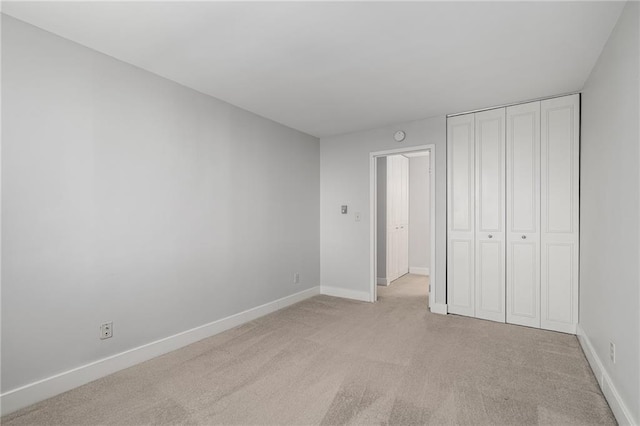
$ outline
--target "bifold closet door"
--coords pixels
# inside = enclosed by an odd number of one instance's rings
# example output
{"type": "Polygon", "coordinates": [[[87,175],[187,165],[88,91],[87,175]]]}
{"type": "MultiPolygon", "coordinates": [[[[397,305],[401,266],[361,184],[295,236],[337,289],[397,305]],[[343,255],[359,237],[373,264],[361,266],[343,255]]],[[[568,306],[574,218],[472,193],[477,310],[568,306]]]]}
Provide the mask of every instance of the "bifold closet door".
{"type": "Polygon", "coordinates": [[[541,328],[575,334],[578,314],[578,268],[579,232],[578,215],[579,201],[578,197],[579,161],[579,94],[541,101],[541,328]]]}
{"type": "Polygon", "coordinates": [[[505,108],[475,113],[475,199],[476,203],[475,226],[475,317],[500,322],[505,322],[505,177],[505,108]]]}
{"type": "Polygon", "coordinates": [[[399,241],[400,245],[399,252],[399,275],[401,276],[409,272],[409,239],[408,235],[409,227],[409,158],[403,156],[399,156],[400,180],[400,204],[399,209],[400,213],[399,218],[399,241]]]}
{"type": "Polygon", "coordinates": [[[540,101],[506,108],[507,120],[506,146],[507,160],[507,230],[506,234],[507,246],[506,262],[507,302],[507,322],[509,323],[540,328],[540,101]]]}
{"type": "Polygon", "coordinates": [[[448,212],[447,277],[447,296],[448,312],[468,316],[475,316],[475,246],[474,242],[475,210],[475,175],[474,171],[475,163],[475,157],[474,114],[450,117],[447,121],[447,157],[448,165],[447,169],[449,185],[447,195],[448,212]]]}
{"type": "Polygon", "coordinates": [[[407,273],[409,269],[408,250],[408,179],[408,158],[401,155],[387,156],[387,280],[392,281],[407,273]]]}
{"type": "Polygon", "coordinates": [[[399,263],[399,250],[400,244],[398,239],[399,235],[399,227],[398,223],[400,214],[398,207],[400,200],[400,179],[399,156],[387,156],[387,277],[390,282],[396,279],[400,276],[398,265],[399,263]]]}

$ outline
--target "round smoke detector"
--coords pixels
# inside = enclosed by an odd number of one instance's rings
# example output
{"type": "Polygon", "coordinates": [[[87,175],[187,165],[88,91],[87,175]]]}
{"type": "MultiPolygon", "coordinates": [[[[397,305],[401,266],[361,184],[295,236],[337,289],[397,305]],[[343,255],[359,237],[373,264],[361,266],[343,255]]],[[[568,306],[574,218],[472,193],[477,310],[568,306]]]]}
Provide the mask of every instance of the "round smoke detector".
{"type": "Polygon", "coordinates": [[[394,134],[394,140],[397,142],[401,142],[406,138],[406,134],[404,131],[400,130],[394,134]]]}

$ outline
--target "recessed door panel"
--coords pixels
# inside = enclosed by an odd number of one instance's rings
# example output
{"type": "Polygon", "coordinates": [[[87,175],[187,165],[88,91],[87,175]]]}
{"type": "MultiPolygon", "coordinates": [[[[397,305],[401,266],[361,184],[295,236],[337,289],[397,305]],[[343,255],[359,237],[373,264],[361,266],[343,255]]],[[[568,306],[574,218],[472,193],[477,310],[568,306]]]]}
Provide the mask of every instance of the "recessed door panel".
{"type": "Polygon", "coordinates": [[[473,232],[474,206],[473,198],[474,194],[474,129],[473,116],[469,117],[463,116],[450,119],[450,142],[449,146],[450,172],[450,196],[451,230],[473,232]],[[457,118],[465,118],[465,120],[454,120],[457,118]]]}
{"type": "Polygon", "coordinates": [[[448,271],[449,277],[449,283],[451,288],[449,304],[449,312],[470,316],[474,316],[474,285],[473,287],[474,276],[473,263],[469,261],[473,256],[474,249],[472,241],[464,240],[452,240],[450,243],[450,256],[451,262],[455,267],[448,271]]]}
{"type": "Polygon", "coordinates": [[[540,101],[507,108],[507,139],[506,143],[507,161],[507,238],[506,268],[507,298],[507,322],[534,327],[540,327],[540,257],[539,253],[540,237],[540,101]]]}
{"type": "Polygon", "coordinates": [[[503,227],[504,206],[503,202],[504,192],[504,109],[499,109],[476,114],[476,162],[477,214],[477,232],[501,232],[503,227]]]}
{"type": "Polygon", "coordinates": [[[545,245],[545,277],[544,281],[545,285],[545,309],[544,316],[546,321],[551,321],[566,324],[570,324],[572,320],[572,308],[573,290],[572,286],[573,278],[573,253],[574,245],[570,243],[551,243],[545,245]]]}
{"type": "Polygon", "coordinates": [[[507,322],[535,327],[539,327],[539,277],[538,246],[533,242],[516,242],[509,244],[510,250],[508,257],[511,262],[510,266],[507,271],[507,279],[510,284],[508,288],[508,311],[507,322]]]}
{"type": "Polygon", "coordinates": [[[539,221],[539,199],[538,195],[539,185],[539,102],[533,103],[508,109],[509,124],[508,128],[509,176],[510,182],[509,187],[510,207],[512,211],[510,230],[517,232],[537,232],[539,221]]]}
{"type": "Polygon", "coordinates": [[[504,255],[502,248],[502,241],[489,242],[485,242],[478,243],[477,250],[477,261],[478,269],[476,279],[477,289],[476,296],[477,300],[476,315],[479,317],[504,322],[504,286],[500,284],[503,283],[504,255]]]}
{"type": "Polygon", "coordinates": [[[573,139],[571,123],[573,112],[571,107],[562,106],[555,108],[550,108],[545,111],[546,126],[545,139],[545,192],[546,196],[545,225],[545,232],[571,233],[573,222],[572,218],[573,186],[573,167],[572,154],[574,150],[573,144],[577,142],[573,139]]]}

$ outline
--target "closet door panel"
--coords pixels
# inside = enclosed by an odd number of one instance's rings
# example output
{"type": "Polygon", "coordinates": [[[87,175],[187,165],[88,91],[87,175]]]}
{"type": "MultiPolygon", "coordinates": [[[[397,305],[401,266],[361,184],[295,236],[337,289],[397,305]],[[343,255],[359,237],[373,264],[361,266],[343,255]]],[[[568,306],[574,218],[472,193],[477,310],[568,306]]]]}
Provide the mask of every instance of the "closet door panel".
{"type": "Polygon", "coordinates": [[[578,309],[578,256],[579,244],[578,203],[579,155],[579,94],[547,100],[541,102],[541,289],[541,328],[571,333],[576,333],[578,309]]]}
{"type": "Polygon", "coordinates": [[[493,242],[481,241],[476,244],[477,263],[476,282],[477,289],[476,294],[476,317],[502,322],[505,322],[504,309],[504,262],[503,245],[500,241],[493,242]]]}
{"type": "Polygon", "coordinates": [[[475,273],[476,317],[505,323],[505,251],[504,238],[505,216],[505,108],[475,113],[475,193],[476,205],[475,248],[476,252],[475,273]]]}
{"type": "Polygon", "coordinates": [[[396,205],[397,205],[398,190],[397,179],[398,172],[397,169],[397,156],[388,156],[387,159],[387,275],[389,282],[395,280],[398,275],[398,259],[397,250],[398,246],[397,239],[397,220],[398,214],[396,205]]]}
{"type": "Polygon", "coordinates": [[[572,324],[572,292],[573,276],[574,244],[568,243],[550,243],[546,245],[545,262],[546,275],[545,278],[545,307],[544,318],[547,323],[551,322],[555,323],[568,324],[572,324]]]}
{"type": "Polygon", "coordinates": [[[447,159],[448,163],[447,220],[448,234],[447,257],[447,295],[448,312],[468,316],[475,316],[475,249],[474,245],[475,209],[474,195],[475,181],[474,162],[475,140],[474,133],[475,127],[473,114],[448,118],[447,123],[447,159]]]}
{"type": "Polygon", "coordinates": [[[400,217],[399,222],[402,224],[409,224],[409,158],[402,156],[400,158],[400,170],[401,174],[400,183],[401,187],[400,188],[400,217]]]}
{"type": "Polygon", "coordinates": [[[474,218],[475,214],[474,195],[475,180],[474,175],[474,122],[473,115],[454,117],[449,120],[449,140],[448,144],[449,174],[450,189],[449,194],[449,220],[450,232],[463,233],[474,232],[474,218]]]}
{"type": "Polygon", "coordinates": [[[516,241],[509,244],[508,263],[508,269],[507,273],[509,285],[507,289],[508,298],[507,307],[507,323],[524,325],[539,328],[540,326],[539,303],[539,253],[537,244],[516,241]]]}
{"type": "Polygon", "coordinates": [[[507,108],[507,140],[506,144],[507,160],[506,166],[507,172],[507,247],[506,260],[507,322],[532,327],[540,327],[540,170],[540,102],[530,103],[507,108]]]}
{"type": "Polygon", "coordinates": [[[456,267],[448,268],[448,285],[450,284],[448,295],[448,312],[451,313],[469,316],[475,316],[474,307],[474,270],[473,265],[474,250],[473,241],[466,239],[462,240],[452,239],[450,242],[448,261],[456,267]]]}
{"type": "Polygon", "coordinates": [[[399,270],[401,276],[409,272],[409,241],[408,237],[409,217],[409,158],[400,155],[400,169],[401,173],[400,182],[400,204],[400,235],[399,239],[400,243],[399,252],[399,270]]]}

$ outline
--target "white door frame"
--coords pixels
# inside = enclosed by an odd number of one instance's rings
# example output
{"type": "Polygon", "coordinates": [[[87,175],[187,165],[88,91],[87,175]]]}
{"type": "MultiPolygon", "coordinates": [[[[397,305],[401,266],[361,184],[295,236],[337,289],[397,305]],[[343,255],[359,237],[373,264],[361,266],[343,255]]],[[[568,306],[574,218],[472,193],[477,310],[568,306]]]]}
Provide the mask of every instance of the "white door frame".
{"type": "Polygon", "coordinates": [[[376,188],[377,174],[377,158],[390,155],[401,154],[420,151],[429,151],[430,179],[430,192],[429,196],[430,206],[430,237],[429,294],[429,307],[433,305],[436,295],[436,274],[435,249],[436,211],[435,182],[436,178],[435,161],[435,144],[429,144],[374,152],[370,152],[370,216],[372,219],[370,222],[370,293],[369,298],[370,302],[377,302],[377,225],[377,192],[376,188]]]}

